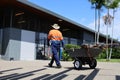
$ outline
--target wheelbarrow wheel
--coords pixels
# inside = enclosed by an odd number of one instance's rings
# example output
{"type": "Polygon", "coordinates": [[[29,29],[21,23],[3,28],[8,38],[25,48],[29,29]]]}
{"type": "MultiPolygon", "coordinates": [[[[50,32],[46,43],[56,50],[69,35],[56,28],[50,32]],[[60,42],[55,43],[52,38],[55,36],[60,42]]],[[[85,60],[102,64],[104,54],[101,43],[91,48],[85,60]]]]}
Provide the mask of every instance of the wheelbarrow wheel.
{"type": "Polygon", "coordinates": [[[79,60],[75,60],[74,63],[74,68],[78,70],[82,68],[82,62],[79,60]]]}
{"type": "Polygon", "coordinates": [[[89,63],[89,67],[92,69],[93,69],[97,66],[97,62],[96,59],[91,59],[93,60],[89,63]]]}

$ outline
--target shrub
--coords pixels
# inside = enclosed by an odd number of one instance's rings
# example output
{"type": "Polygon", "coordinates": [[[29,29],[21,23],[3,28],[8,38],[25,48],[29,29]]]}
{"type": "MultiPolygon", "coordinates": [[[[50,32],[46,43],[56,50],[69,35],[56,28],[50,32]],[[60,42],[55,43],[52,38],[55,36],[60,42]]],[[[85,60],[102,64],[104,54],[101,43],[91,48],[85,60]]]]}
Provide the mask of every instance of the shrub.
{"type": "MultiPolygon", "coordinates": [[[[118,48],[112,48],[112,53],[111,58],[114,59],[120,59],[120,47],[116,47],[118,48]]],[[[96,58],[102,59],[106,59],[107,55],[106,54],[106,50],[102,50],[104,51],[96,58]]],[[[110,54],[110,47],[108,50],[108,54],[110,54]]]]}
{"type": "Polygon", "coordinates": [[[65,47],[67,49],[72,49],[70,48],[79,49],[80,47],[80,46],[72,44],[66,44],[65,47]]]}
{"type": "MultiPolygon", "coordinates": [[[[63,49],[62,57],[63,61],[72,61],[74,59],[70,56],[69,55],[65,50],[64,50],[63,49]]],[[[66,44],[65,47],[65,49],[72,49],[70,48],[79,49],[80,47],[80,46],[72,44],[66,44]]]]}

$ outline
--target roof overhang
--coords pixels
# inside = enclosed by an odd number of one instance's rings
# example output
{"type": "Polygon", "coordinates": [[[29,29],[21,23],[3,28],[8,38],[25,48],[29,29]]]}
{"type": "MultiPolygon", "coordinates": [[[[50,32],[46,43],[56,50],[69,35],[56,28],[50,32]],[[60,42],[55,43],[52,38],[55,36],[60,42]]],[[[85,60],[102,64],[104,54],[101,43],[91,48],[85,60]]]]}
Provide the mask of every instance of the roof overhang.
{"type": "MultiPolygon", "coordinates": [[[[1,0],[0,3],[1,8],[2,7],[11,6],[15,7],[16,6],[21,7],[25,9],[29,10],[29,11],[41,16],[41,17],[45,18],[49,20],[52,20],[54,22],[60,23],[60,25],[64,25],[76,28],[77,29],[84,29],[86,31],[93,33],[95,33],[95,31],[87,27],[76,22],[62,16],[55,13],[51,11],[36,5],[37,4],[34,4],[30,2],[27,0],[1,0]]],[[[104,35],[100,33],[100,36],[105,38],[105,35],[104,35]]]]}
{"type": "Polygon", "coordinates": [[[0,6],[4,6],[2,7],[7,6],[14,6],[23,7],[25,9],[29,10],[29,11],[39,15],[42,17],[47,19],[48,20],[53,20],[51,21],[56,22],[60,24],[60,25],[64,25],[74,27],[74,28],[87,30],[89,32],[94,32],[94,30],[92,30],[78,23],[76,23],[76,22],[71,20],[67,18],[57,14],[53,12],[42,7],[38,6],[37,5],[32,3],[27,0],[1,0],[0,6]]]}

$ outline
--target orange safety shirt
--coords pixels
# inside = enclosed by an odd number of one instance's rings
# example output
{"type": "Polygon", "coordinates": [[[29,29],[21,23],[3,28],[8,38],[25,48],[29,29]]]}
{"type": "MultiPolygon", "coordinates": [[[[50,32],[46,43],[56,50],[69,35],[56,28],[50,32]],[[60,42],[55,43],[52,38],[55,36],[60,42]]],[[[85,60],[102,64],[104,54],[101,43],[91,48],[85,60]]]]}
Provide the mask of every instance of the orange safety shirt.
{"type": "Polygon", "coordinates": [[[48,36],[49,41],[50,40],[54,40],[58,41],[63,40],[63,38],[62,34],[59,30],[53,29],[54,30],[50,30],[48,36]]]}

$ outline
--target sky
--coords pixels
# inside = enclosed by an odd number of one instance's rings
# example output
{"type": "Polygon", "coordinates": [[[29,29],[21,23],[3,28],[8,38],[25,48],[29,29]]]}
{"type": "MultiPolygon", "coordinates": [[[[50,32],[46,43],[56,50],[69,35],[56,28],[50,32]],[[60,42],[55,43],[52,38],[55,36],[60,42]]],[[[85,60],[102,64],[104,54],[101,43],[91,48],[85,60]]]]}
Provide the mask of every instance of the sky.
{"type": "MultiPolygon", "coordinates": [[[[94,10],[91,5],[91,3],[87,0],[27,0],[39,6],[49,10],[53,12],[58,14],[59,15],[63,16],[78,23],[87,27],[90,29],[95,30],[95,21],[94,16],[95,18],[94,14],[94,10]]],[[[109,35],[115,39],[119,40],[120,42],[120,30],[119,32],[120,28],[119,30],[120,26],[120,18],[119,13],[120,15],[120,9],[118,8],[115,13],[114,24],[113,26],[113,22],[110,27],[109,25],[108,31],[108,35],[109,35]],[[113,27],[113,37],[112,34],[112,25],[113,27]]],[[[102,17],[107,14],[107,10],[104,8],[103,7],[101,14],[100,33],[104,34],[105,36],[107,33],[107,28],[103,21],[103,18],[102,17]]],[[[109,11],[111,11],[110,13],[112,16],[112,10],[109,11]]]]}

